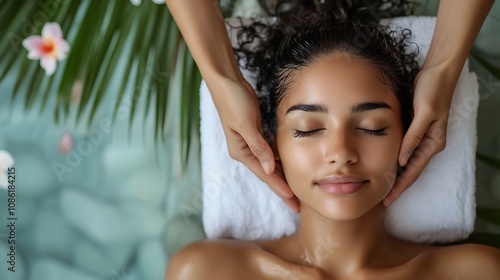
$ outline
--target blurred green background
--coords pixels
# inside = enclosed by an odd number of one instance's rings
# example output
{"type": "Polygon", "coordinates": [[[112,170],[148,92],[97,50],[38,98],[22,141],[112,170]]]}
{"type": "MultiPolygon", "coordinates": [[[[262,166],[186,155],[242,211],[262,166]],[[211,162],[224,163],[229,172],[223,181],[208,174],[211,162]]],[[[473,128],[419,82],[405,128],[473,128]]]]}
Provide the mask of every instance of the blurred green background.
{"type": "MultiPolygon", "coordinates": [[[[0,1],[0,33],[3,37],[0,49],[0,149],[10,152],[15,160],[17,185],[16,226],[16,273],[7,270],[7,239],[9,234],[7,226],[0,227],[0,279],[72,279],[162,279],[169,258],[175,250],[190,242],[203,238],[198,127],[198,102],[197,93],[200,77],[165,6],[145,0],[137,7],[127,0],[106,1],[94,0],[68,1],[60,0],[23,2],[14,0],[0,1]],[[38,62],[26,59],[27,51],[20,45],[23,38],[40,33],[42,26],[49,21],[59,22],[72,49],[68,58],[58,64],[58,69],[52,77],[46,77],[38,62]],[[69,154],[59,152],[60,141],[64,134],[70,135],[73,145],[69,154]]],[[[500,113],[500,35],[500,4],[496,3],[485,22],[470,57],[470,69],[478,74],[481,98],[478,120],[477,200],[479,217],[471,241],[500,246],[500,161],[500,113]]],[[[255,1],[220,1],[225,16],[257,16],[265,14],[255,1]]],[[[436,15],[438,1],[420,1],[422,5],[417,14],[436,15]]],[[[0,221],[7,223],[7,192],[0,188],[0,221]]]]}

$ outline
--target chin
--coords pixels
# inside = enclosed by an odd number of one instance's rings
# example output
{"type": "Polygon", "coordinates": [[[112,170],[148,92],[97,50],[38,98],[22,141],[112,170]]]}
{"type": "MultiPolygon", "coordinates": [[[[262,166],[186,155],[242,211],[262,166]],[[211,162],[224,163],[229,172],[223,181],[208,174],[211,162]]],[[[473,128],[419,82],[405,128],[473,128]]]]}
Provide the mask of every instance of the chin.
{"type": "Polygon", "coordinates": [[[344,201],[324,201],[321,203],[317,203],[309,207],[317,213],[326,218],[333,221],[350,221],[358,219],[362,217],[373,210],[379,205],[381,200],[379,201],[368,202],[364,201],[365,202],[351,201],[348,200],[344,201]]]}

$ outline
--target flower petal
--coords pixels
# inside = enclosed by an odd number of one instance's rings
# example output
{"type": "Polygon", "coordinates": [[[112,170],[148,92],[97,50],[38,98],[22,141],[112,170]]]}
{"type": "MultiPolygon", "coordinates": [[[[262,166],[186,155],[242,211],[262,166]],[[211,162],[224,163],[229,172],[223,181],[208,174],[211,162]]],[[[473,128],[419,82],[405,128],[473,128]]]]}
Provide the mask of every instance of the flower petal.
{"type": "Polygon", "coordinates": [[[7,170],[7,168],[11,167],[14,163],[14,160],[10,153],[6,152],[8,151],[0,150],[0,172],[7,170]]]}
{"type": "Polygon", "coordinates": [[[166,4],[165,0],[151,0],[156,4],[166,4]]]}
{"type": "Polygon", "coordinates": [[[54,41],[56,46],[56,52],[55,54],[58,60],[64,60],[67,56],[70,49],[70,47],[66,40],[62,39],[57,39],[54,41]]]}
{"type": "Polygon", "coordinates": [[[41,67],[46,71],[46,75],[50,76],[51,75],[55,72],[56,68],[56,58],[53,56],[42,56],[40,62],[41,67]]]}
{"type": "Polygon", "coordinates": [[[6,174],[2,171],[0,171],[0,189],[7,189],[8,187],[8,182],[6,174]]]}
{"type": "Polygon", "coordinates": [[[59,149],[60,153],[65,154],[67,154],[71,152],[73,145],[73,140],[70,134],[66,132],[66,133],[63,134],[60,140],[59,147],[59,149]]]}
{"type": "Polygon", "coordinates": [[[28,50],[34,49],[35,48],[39,48],[45,44],[42,38],[42,37],[35,35],[33,36],[28,37],[22,41],[22,45],[28,50]]]}
{"type": "Polygon", "coordinates": [[[141,4],[142,0],[130,0],[131,3],[135,6],[139,6],[141,4]]]}
{"type": "Polygon", "coordinates": [[[45,47],[45,43],[42,38],[43,37],[37,36],[31,36],[23,40],[22,45],[29,51],[28,56],[28,58],[33,60],[35,59],[39,59],[42,55],[45,47]]]}
{"type": "Polygon", "coordinates": [[[57,22],[54,22],[50,23],[46,23],[43,28],[42,31],[42,37],[45,38],[62,38],[62,31],[60,26],[57,22]]]}

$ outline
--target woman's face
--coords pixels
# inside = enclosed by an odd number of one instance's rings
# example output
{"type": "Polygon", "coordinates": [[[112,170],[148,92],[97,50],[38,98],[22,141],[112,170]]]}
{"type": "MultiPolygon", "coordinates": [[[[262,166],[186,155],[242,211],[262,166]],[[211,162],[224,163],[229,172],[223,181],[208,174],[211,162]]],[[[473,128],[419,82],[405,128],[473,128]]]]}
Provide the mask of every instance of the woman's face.
{"type": "Polygon", "coordinates": [[[329,219],[340,220],[349,220],[358,218],[382,201],[393,185],[397,168],[398,153],[403,135],[399,102],[391,89],[381,81],[375,69],[359,59],[343,54],[333,54],[321,58],[301,70],[295,71],[291,77],[293,81],[286,92],[286,96],[277,107],[277,146],[286,178],[292,190],[301,201],[302,207],[308,207],[329,219]]]}

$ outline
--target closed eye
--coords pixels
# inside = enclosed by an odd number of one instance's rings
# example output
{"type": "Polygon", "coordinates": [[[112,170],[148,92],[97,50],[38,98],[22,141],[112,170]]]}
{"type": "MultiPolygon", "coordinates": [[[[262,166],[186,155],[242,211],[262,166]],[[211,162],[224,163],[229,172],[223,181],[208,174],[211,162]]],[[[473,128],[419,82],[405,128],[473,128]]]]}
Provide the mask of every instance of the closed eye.
{"type": "Polygon", "coordinates": [[[313,135],[317,132],[322,130],[324,129],[314,129],[316,130],[305,131],[295,130],[294,134],[293,132],[293,137],[297,138],[308,137],[313,135]]]}
{"type": "Polygon", "coordinates": [[[376,130],[372,130],[360,128],[358,128],[366,134],[370,135],[379,136],[383,136],[387,135],[386,128],[384,128],[376,130]]]}

